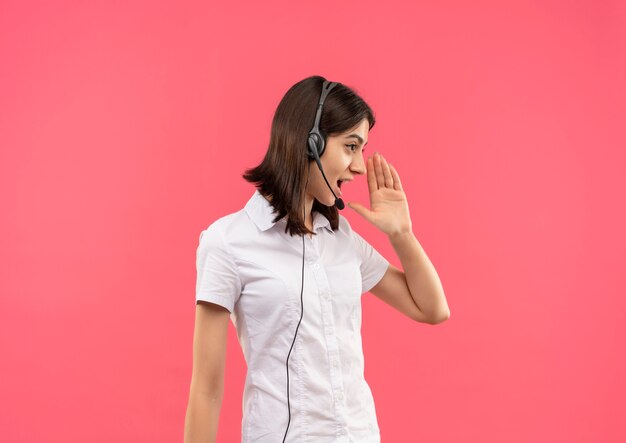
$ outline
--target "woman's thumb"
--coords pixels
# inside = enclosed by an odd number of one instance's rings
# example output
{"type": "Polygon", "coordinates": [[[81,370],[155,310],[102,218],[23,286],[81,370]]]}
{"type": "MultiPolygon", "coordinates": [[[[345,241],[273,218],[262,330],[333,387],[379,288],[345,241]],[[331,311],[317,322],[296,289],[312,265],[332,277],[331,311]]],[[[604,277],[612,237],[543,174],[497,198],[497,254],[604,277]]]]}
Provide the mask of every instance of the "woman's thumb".
{"type": "Polygon", "coordinates": [[[350,202],[349,201],[348,206],[354,210],[369,221],[370,219],[370,213],[371,211],[358,202],[350,202]]]}

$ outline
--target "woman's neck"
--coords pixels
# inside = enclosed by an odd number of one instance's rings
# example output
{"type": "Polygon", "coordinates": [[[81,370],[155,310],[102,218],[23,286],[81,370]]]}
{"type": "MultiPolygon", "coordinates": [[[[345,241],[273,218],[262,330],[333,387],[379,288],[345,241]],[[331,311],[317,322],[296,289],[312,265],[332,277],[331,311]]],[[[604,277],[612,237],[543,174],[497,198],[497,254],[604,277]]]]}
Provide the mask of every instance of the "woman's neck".
{"type": "MultiPolygon", "coordinates": [[[[314,198],[307,193],[305,193],[305,201],[304,205],[306,209],[305,225],[309,230],[313,231],[313,224],[312,209],[314,198]]],[[[261,194],[267,201],[271,203],[272,201],[271,197],[261,194]]]]}

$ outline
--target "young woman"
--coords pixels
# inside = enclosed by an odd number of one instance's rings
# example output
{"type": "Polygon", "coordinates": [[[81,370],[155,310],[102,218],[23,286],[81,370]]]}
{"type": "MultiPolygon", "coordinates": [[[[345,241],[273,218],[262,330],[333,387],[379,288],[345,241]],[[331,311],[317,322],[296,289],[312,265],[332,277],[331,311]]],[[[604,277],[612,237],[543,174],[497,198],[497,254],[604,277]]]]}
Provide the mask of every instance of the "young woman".
{"type": "Polygon", "coordinates": [[[261,164],[245,172],[244,179],[255,184],[256,190],[243,209],[219,218],[200,234],[197,259],[196,313],[193,352],[193,369],[185,427],[185,443],[215,441],[223,393],[226,342],[229,318],[234,323],[248,368],[243,399],[242,442],[380,442],[380,434],[371,390],[365,380],[361,336],[361,295],[369,291],[414,321],[436,324],[450,317],[448,306],[437,273],[412,231],[407,200],[397,171],[379,153],[364,159],[363,152],[375,120],[372,110],[353,90],[339,83],[332,83],[317,75],[292,85],[279,104],[272,123],[269,147],[261,164]],[[341,185],[361,175],[367,175],[370,197],[370,210],[357,202],[348,205],[387,235],[404,268],[404,272],[392,265],[353,229],[337,208],[343,208],[341,185]]]}

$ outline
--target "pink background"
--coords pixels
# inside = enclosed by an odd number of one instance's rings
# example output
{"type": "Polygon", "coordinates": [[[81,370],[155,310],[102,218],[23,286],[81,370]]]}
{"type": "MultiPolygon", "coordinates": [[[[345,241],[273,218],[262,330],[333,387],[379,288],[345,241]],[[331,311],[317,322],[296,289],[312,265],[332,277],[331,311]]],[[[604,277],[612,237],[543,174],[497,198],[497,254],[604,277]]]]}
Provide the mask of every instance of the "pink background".
{"type": "MultiPolygon", "coordinates": [[[[625,374],[626,216],[624,208],[626,152],[626,5],[619,1],[536,1],[522,2],[289,2],[157,2],[2,2],[0,9],[0,352],[0,440],[7,442],[182,442],[191,370],[198,235],[216,218],[241,208],[254,190],[240,175],[260,160],[267,147],[272,116],[282,95],[296,82],[315,73],[351,86],[373,107],[378,121],[370,136],[369,153],[379,150],[398,169],[408,196],[415,234],[437,269],[451,309],[451,319],[437,327],[412,322],[368,293],[363,298],[363,329],[366,375],[374,394],[383,442],[624,442],[625,374]]],[[[239,441],[245,364],[231,323],[229,333],[226,384],[218,442],[239,441]]],[[[401,265],[385,236],[348,208],[344,212],[355,228],[396,266],[401,265]]],[[[345,188],[346,201],[368,202],[366,179],[362,177],[345,188]]]]}

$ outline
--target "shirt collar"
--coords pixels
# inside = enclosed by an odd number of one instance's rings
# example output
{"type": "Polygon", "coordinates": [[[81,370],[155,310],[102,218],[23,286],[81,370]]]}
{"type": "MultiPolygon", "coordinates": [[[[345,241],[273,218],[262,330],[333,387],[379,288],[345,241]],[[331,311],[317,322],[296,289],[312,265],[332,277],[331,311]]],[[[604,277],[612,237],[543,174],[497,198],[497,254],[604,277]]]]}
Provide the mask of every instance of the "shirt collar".
{"type": "MultiPolygon", "coordinates": [[[[285,224],[287,216],[285,216],[277,222],[273,222],[275,215],[274,208],[266,198],[261,195],[257,188],[245,206],[245,210],[250,217],[260,230],[264,231],[269,229],[277,223],[285,224]]],[[[332,233],[335,233],[330,226],[329,220],[322,214],[318,212],[314,212],[314,219],[313,230],[315,231],[323,227],[332,233]]]]}

